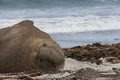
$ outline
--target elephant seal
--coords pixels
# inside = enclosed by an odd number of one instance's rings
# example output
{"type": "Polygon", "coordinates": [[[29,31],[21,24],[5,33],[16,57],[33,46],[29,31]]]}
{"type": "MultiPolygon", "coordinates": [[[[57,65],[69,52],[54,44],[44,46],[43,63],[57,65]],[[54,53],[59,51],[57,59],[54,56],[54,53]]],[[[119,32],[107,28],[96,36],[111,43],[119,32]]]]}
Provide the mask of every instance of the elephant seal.
{"type": "Polygon", "coordinates": [[[31,70],[36,70],[49,71],[62,69],[64,66],[64,64],[65,60],[64,55],[60,46],[53,40],[51,38],[48,34],[40,30],[34,26],[32,21],[30,20],[26,20],[24,21],[23,21],[10,27],[5,28],[1,29],[0,30],[0,73],[15,72],[19,72],[31,70]]]}

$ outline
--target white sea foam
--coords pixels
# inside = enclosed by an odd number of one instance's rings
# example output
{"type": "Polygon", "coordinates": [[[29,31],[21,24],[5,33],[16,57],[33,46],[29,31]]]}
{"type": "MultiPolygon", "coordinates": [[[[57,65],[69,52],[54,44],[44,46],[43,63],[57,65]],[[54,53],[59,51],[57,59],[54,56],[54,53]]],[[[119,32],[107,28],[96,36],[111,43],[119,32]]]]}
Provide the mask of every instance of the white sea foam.
{"type": "Polygon", "coordinates": [[[37,26],[41,25],[40,28],[49,33],[57,33],[72,32],[80,32],[87,31],[102,30],[109,30],[116,29],[120,29],[120,17],[116,17],[112,16],[108,18],[102,18],[98,16],[88,15],[90,16],[80,17],[75,17],[71,16],[59,18],[53,18],[49,20],[50,19],[41,18],[41,21],[40,20],[38,21],[42,22],[42,23],[36,25],[39,25],[37,26]],[[43,22],[42,21],[45,21],[47,22],[43,22]]]}
{"type": "MultiPolygon", "coordinates": [[[[36,26],[42,30],[43,30],[49,33],[59,33],[74,32],[92,31],[99,30],[105,30],[120,29],[120,17],[118,16],[112,16],[108,18],[102,18],[98,16],[88,15],[90,16],[81,17],[77,17],[71,16],[56,18],[40,18],[30,19],[33,20],[36,26]]],[[[17,23],[25,19],[3,19],[1,20],[0,21],[1,26],[0,28],[4,28],[3,27],[12,25],[17,23]]]]}
{"type": "Polygon", "coordinates": [[[57,8],[39,9],[21,9],[5,10],[1,9],[0,12],[1,13],[0,18],[0,28],[6,27],[12,25],[21,21],[27,19],[33,20],[36,26],[42,30],[49,33],[59,33],[76,32],[90,31],[101,30],[105,30],[120,29],[120,8],[116,9],[117,6],[109,6],[105,7],[98,6],[94,7],[74,7],[70,8],[62,7],[57,8]]]}

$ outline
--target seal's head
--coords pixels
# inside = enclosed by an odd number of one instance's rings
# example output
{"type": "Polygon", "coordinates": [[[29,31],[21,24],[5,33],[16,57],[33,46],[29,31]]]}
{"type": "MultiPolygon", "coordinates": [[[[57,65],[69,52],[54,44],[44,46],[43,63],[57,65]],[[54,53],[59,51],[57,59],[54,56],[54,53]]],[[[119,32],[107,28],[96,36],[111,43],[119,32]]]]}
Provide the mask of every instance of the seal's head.
{"type": "Polygon", "coordinates": [[[35,59],[36,63],[37,67],[38,66],[40,70],[46,71],[59,70],[63,69],[65,60],[64,55],[61,48],[60,48],[58,44],[54,43],[56,44],[51,43],[54,45],[51,46],[49,42],[42,42],[42,44],[40,45],[36,55],[36,61],[35,59]]]}
{"type": "Polygon", "coordinates": [[[0,29],[0,72],[19,72],[33,70],[39,70],[48,71],[57,70],[63,68],[64,64],[64,56],[62,52],[62,50],[58,44],[53,40],[52,39],[48,34],[40,30],[36,27],[32,24],[34,24],[33,22],[29,20],[25,20],[8,28],[0,29]]]}

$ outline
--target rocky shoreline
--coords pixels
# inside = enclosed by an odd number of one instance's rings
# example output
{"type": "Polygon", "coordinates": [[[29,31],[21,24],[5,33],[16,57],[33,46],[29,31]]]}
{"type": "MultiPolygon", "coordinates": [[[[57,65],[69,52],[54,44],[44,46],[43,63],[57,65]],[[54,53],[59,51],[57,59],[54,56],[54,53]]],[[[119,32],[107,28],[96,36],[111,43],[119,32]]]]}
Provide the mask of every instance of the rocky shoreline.
{"type": "Polygon", "coordinates": [[[100,61],[105,60],[112,63],[117,64],[115,63],[120,63],[120,43],[114,44],[107,44],[93,43],[92,45],[80,46],[78,46],[70,48],[64,48],[63,51],[66,57],[71,57],[69,58],[77,59],[79,61],[84,61],[97,62],[95,63],[100,64],[100,61]]]}
{"type": "MultiPolygon", "coordinates": [[[[71,63],[71,65],[74,65],[68,58],[72,58],[73,60],[77,60],[79,62],[85,62],[83,61],[90,62],[92,64],[101,65],[105,61],[111,64],[120,64],[120,45],[119,43],[115,44],[107,44],[93,43],[92,45],[80,46],[78,46],[70,48],[63,48],[63,51],[66,57],[66,59],[68,59],[68,61],[66,61],[65,67],[68,66],[70,67],[69,69],[65,69],[62,71],[47,72],[35,71],[24,72],[16,73],[0,73],[0,79],[3,80],[119,80],[120,78],[120,67],[118,68],[113,68],[109,70],[99,70],[92,68],[88,67],[82,68],[75,68],[73,71],[71,68],[69,64],[67,63],[71,63]]],[[[77,65],[80,63],[76,63],[77,65]]]]}

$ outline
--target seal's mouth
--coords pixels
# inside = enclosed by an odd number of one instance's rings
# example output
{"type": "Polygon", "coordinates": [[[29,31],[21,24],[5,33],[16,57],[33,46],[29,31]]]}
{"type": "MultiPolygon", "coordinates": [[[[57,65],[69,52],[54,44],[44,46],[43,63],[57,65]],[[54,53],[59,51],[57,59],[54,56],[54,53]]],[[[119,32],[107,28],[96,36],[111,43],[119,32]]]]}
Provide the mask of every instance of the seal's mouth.
{"type": "Polygon", "coordinates": [[[39,68],[44,71],[52,70],[55,66],[53,65],[48,61],[43,60],[45,61],[40,61],[39,68]]]}

